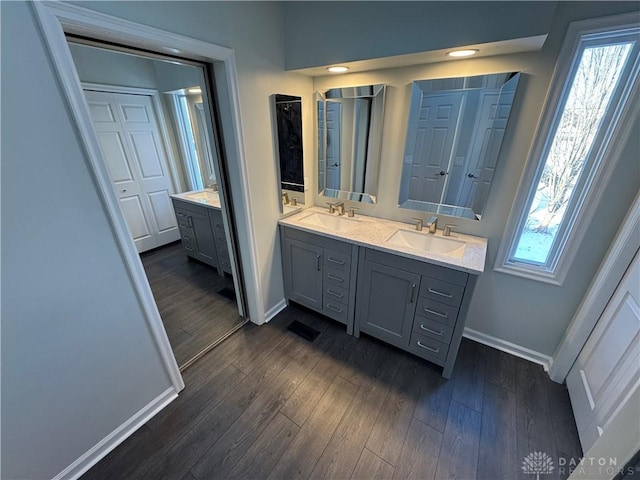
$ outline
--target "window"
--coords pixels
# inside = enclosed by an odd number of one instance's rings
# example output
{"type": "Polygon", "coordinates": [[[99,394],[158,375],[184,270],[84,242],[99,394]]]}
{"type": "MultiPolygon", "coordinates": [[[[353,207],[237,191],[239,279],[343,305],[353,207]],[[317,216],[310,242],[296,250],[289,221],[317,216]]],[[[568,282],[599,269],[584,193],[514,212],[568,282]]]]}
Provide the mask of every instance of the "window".
{"type": "Polygon", "coordinates": [[[637,21],[623,23],[628,17],[572,23],[556,67],[551,89],[534,143],[497,258],[496,270],[556,284],[562,283],[596,205],[617,159],[616,147],[628,139],[630,121],[624,121],[636,96],[639,64],[640,32],[637,21]]]}

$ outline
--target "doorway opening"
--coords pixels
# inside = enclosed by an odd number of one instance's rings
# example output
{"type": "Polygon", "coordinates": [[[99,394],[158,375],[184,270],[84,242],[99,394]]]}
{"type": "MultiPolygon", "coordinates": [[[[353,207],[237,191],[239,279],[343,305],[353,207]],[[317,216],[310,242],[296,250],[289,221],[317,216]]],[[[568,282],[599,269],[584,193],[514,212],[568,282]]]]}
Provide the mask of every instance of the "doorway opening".
{"type": "Polygon", "coordinates": [[[198,61],[140,50],[68,34],[67,40],[106,167],[123,216],[137,250],[176,360],[182,371],[247,322],[244,285],[237,244],[237,236],[221,137],[218,125],[212,66],[198,61]]]}

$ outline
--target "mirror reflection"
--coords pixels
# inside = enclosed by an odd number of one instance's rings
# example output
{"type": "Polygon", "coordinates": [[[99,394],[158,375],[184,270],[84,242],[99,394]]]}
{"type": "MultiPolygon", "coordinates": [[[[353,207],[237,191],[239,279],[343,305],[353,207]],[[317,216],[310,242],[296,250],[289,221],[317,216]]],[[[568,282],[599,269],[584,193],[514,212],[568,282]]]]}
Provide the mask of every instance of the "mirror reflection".
{"type": "Polygon", "coordinates": [[[275,94],[271,97],[274,104],[276,131],[276,157],[278,162],[280,177],[281,214],[291,214],[301,209],[304,202],[304,179],[302,133],[302,97],[279,94],[275,94]]]}
{"type": "Polygon", "coordinates": [[[399,203],[401,207],[479,220],[484,210],[520,74],[515,72],[479,76],[416,81],[412,83],[411,101],[403,162],[399,203]]]}
{"type": "Polygon", "coordinates": [[[318,183],[319,193],[324,196],[367,203],[376,203],[380,159],[385,89],[385,85],[379,84],[344,88],[335,88],[317,94],[318,122],[318,183]]]}
{"type": "Polygon", "coordinates": [[[211,89],[205,75],[205,65],[188,60],[166,59],[130,49],[119,51],[81,39],[70,39],[69,47],[83,91],[90,120],[124,220],[136,248],[178,365],[184,369],[246,322],[243,312],[243,290],[237,267],[235,234],[229,226],[231,214],[226,208],[225,182],[221,182],[220,132],[214,122],[211,89]]]}

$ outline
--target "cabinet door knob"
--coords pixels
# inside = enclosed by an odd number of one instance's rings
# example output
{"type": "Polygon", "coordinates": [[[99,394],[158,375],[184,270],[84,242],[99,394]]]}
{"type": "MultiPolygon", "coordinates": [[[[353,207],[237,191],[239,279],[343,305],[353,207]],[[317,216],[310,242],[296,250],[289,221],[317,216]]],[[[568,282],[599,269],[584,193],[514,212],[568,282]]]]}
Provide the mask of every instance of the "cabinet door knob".
{"type": "Polygon", "coordinates": [[[410,300],[410,303],[414,303],[415,299],[415,294],[417,285],[415,283],[413,284],[412,285],[410,300]]]}

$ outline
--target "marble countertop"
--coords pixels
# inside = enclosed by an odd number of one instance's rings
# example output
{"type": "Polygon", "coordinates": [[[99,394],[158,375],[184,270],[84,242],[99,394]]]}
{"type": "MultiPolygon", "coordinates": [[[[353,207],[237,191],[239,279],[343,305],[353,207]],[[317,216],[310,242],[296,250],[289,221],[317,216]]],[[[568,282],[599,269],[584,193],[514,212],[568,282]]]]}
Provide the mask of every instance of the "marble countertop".
{"type": "MultiPolygon", "coordinates": [[[[443,254],[428,252],[407,247],[387,244],[387,240],[398,230],[412,231],[418,233],[412,225],[379,218],[357,215],[352,220],[358,221],[359,225],[345,232],[340,232],[320,226],[305,223],[304,219],[314,213],[328,213],[326,208],[310,207],[301,212],[280,220],[278,224],[367,247],[421,261],[454,269],[476,275],[484,273],[487,247],[487,238],[466,235],[456,232],[452,232],[450,237],[444,237],[467,243],[463,255],[459,258],[443,254]]],[[[429,234],[426,228],[420,234],[442,237],[442,230],[437,230],[436,234],[429,234]]]]}
{"type": "Polygon", "coordinates": [[[204,189],[202,190],[185,192],[177,194],[172,194],[171,197],[180,200],[199,205],[207,206],[212,208],[221,209],[221,205],[220,201],[219,192],[211,189],[204,189]]]}

